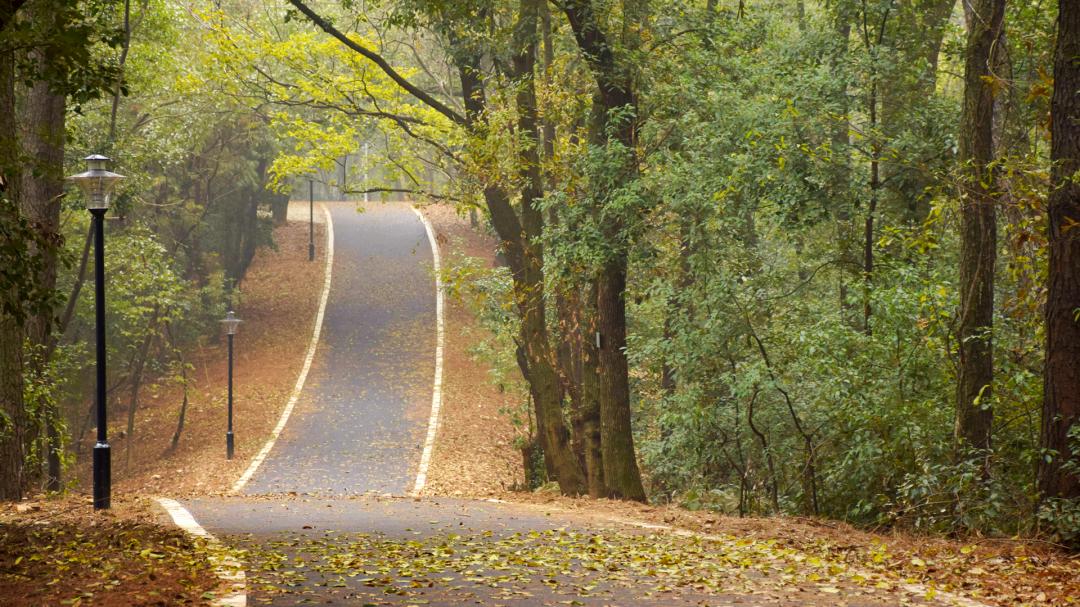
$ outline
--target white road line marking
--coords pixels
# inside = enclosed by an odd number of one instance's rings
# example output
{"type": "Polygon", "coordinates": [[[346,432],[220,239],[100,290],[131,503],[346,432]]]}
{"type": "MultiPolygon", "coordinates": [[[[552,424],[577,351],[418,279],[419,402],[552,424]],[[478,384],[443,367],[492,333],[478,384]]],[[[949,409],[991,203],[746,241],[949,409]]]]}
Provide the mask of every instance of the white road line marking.
{"type": "Polygon", "coordinates": [[[313,331],[301,371],[290,397],[277,424],[268,440],[251,462],[249,466],[232,487],[231,493],[236,494],[244,488],[269,454],[284,428],[297,402],[304,385],[315,355],[320,336],[331,284],[334,249],[334,231],[331,214],[325,204],[320,203],[320,208],[325,215],[326,234],[326,245],[325,278],[313,331]]]}
{"type": "Polygon", "coordinates": [[[228,588],[222,596],[216,598],[211,604],[224,607],[247,607],[246,575],[243,567],[240,563],[219,540],[199,525],[189,511],[178,502],[170,498],[156,497],[156,501],[164,508],[177,526],[190,535],[203,538],[212,549],[208,558],[213,565],[215,574],[228,588]]]}
{"type": "Polygon", "coordinates": [[[414,487],[410,494],[415,497],[420,495],[425,487],[438,427],[442,398],[442,384],[444,341],[444,298],[441,277],[441,259],[438,245],[431,223],[416,207],[411,207],[423,224],[432,250],[436,293],[436,315],[437,337],[432,402],[428,429],[414,487]]]}

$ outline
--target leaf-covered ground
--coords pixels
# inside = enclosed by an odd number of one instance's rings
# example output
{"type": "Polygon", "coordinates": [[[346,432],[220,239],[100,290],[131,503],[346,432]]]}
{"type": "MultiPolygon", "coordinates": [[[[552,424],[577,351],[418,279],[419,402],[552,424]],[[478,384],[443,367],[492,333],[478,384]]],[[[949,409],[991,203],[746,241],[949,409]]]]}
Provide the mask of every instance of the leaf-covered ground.
{"type": "Polygon", "coordinates": [[[219,582],[202,546],[178,531],[140,520],[92,512],[88,503],[66,504],[46,503],[7,508],[0,515],[0,604],[8,607],[100,605],[107,606],[206,605],[213,599],[219,582]]]}
{"type": "Polygon", "coordinates": [[[504,534],[489,532],[470,534],[443,533],[406,539],[376,534],[325,533],[320,535],[291,534],[233,537],[249,564],[249,581],[256,604],[339,603],[369,605],[619,605],[623,604],[660,605],[881,605],[926,604],[933,595],[921,598],[899,588],[895,582],[850,571],[847,566],[796,551],[777,542],[735,538],[705,539],[609,530],[588,531],[563,529],[504,534]]]}
{"type": "Polygon", "coordinates": [[[858,529],[840,522],[797,517],[731,517],[705,511],[690,511],[675,505],[655,506],[607,500],[573,499],[547,493],[512,493],[506,498],[550,508],[554,516],[597,516],[663,526],[709,535],[719,534],[770,542],[819,558],[841,563],[848,567],[889,578],[903,584],[917,584],[970,598],[989,605],[1015,606],[1080,605],[1080,555],[1032,540],[976,537],[957,539],[922,536],[897,531],[878,533],[858,529]]]}

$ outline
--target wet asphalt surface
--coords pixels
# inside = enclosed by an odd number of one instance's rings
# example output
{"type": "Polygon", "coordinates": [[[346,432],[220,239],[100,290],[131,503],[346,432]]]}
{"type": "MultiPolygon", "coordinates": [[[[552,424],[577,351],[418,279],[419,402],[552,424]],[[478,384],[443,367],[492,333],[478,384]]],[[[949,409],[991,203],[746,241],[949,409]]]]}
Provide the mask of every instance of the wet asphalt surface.
{"type": "MultiPolygon", "coordinates": [[[[311,374],[290,420],[268,458],[238,497],[187,499],[184,504],[200,524],[235,550],[247,569],[247,605],[592,605],[898,605],[897,597],[869,596],[852,586],[819,590],[817,584],[784,582],[782,570],[749,568],[741,547],[666,536],[541,507],[456,499],[404,497],[413,485],[430,409],[435,343],[435,299],[431,252],[423,224],[406,204],[372,204],[360,214],[352,203],[330,203],[335,235],[333,278],[320,342],[311,374]]],[[[308,346],[297,343],[298,356],[308,346]]]]}

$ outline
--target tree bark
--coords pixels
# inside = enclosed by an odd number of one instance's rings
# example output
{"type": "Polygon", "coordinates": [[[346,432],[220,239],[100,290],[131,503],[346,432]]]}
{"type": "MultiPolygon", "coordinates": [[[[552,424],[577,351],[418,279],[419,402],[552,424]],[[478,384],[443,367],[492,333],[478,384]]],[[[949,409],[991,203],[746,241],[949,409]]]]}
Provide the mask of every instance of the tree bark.
{"type": "Polygon", "coordinates": [[[136,354],[131,368],[130,387],[131,388],[127,419],[127,434],[125,442],[125,466],[130,466],[132,445],[134,441],[135,422],[138,405],[138,399],[146,363],[149,357],[151,347],[156,336],[158,310],[155,309],[147,326],[147,332],[136,354]]]}
{"type": "MultiPolygon", "coordinates": [[[[581,377],[581,397],[582,439],[589,496],[596,498],[603,497],[606,492],[606,484],[604,475],[601,427],[599,352],[595,338],[597,334],[596,311],[591,304],[583,306],[581,313],[585,317],[582,328],[581,377]]],[[[597,286],[594,281],[589,287],[588,302],[597,302],[597,286]]]]}
{"type": "Polygon", "coordinates": [[[993,413],[988,404],[992,389],[993,371],[992,335],[994,304],[994,268],[996,260],[996,193],[992,164],[994,157],[993,133],[994,93],[991,68],[994,64],[995,43],[1000,37],[1004,18],[1005,0],[972,0],[970,4],[965,70],[964,100],[960,138],[960,160],[962,164],[961,193],[961,226],[960,305],[957,335],[959,343],[959,368],[957,390],[956,435],[960,448],[990,449],[993,413]]]}
{"type": "Polygon", "coordinates": [[[630,395],[628,377],[628,363],[625,351],[626,343],[626,317],[625,300],[627,260],[623,254],[605,264],[598,282],[597,297],[597,311],[600,340],[599,354],[600,372],[600,425],[604,480],[609,497],[623,498],[644,501],[645,495],[636,460],[631,423],[630,395]]]}
{"type": "MultiPolygon", "coordinates": [[[[484,197],[491,219],[511,271],[513,292],[521,324],[521,344],[524,349],[528,369],[522,369],[528,376],[541,444],[546,457],[550,457],[562,492],[569,495],[583,494],[585,490],[584,477],[570,446],[570,437],[562,412],[562,404],[554,358],[549,345],[543,296],[544,282],[542,249],[528,247],[528,240],[539,242],[543,226],[539,213],[526,215],[524,207],[520,218],[514,210],[506,193],[497,187],[489,186],[484,189],[484,197]]],[[[466,114],[466,129],[479,134],[485,128],[483,114],[486,102],[482,81],[479,76],[480,57],[467,49],[456,49],[455,62],[458,68],[466,114]]],[[[523,193],[523,205],[534,200],[523,193]]]]}
{"type": "Polygon", "coordinates": [[[1065,464],[1080,465],[1080,450],[1075,439],[1070,443],[1068,434],[1080,420],[1080,280],[1080,185],[1075,178],[1080,170],[1080,56],[1080,4],[1073,0],[1060,0],[1054,66],[1054,90],[1051,101],[1052,165],[1049,201],[1049,241],[1048,290],[1046,308],[1046,342],[1044,394],[1041,437],[1042,447],[1054,452],[1050,459],[1040,458],[1039,487],[1044,497],[1063,498],[1080,498],[1080,478],[1075,467],[1069,471],[1065,464]]]}

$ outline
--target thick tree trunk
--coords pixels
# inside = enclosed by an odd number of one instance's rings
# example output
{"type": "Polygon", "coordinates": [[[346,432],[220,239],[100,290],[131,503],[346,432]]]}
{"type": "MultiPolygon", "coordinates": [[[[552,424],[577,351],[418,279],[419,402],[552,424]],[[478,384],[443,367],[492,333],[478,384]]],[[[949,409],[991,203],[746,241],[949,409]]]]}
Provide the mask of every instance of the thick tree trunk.
{"type": "MultiPolygon", "coordinates": [[[[15,318],[0,308],[0,500],[21,500],[24,481],[24,442],[27,423],[23,395],[24,359],[23,350],[23,325],[15,318]]],[[[19,202],[20,177],[17,146],[14,83],[14,59],[13,52],[0,52],[0,176],[3,180],[0,184],[0,211],[4,216],[1,220],[6,225],[20,221],[19,202]]],[[[0,296],[7,300],[18,299],[15,289],[6,289],[0,296]]],[[[14,12],[13,8],[10,14],[4,14],[0,29],[7,25],[14,12]]],[[[4,301],[14,307],[23,305],[18,301],[4,301]]]]}
{"type": "MultiPolygon", "coordinates": [[[[531,447],[525,462],[531,462],[538,446],[543,461],[544,483],[549,479],[558,479],[557,471],[551,455],[542,448],[547,436],[544,422],[547,416],[535,417],[535,427],[530,429],[531,442],[537,444],[531,447]]],[[[541,386],[533,381],[530,370],[529,358],[524,345],[525,337],[522,333],[515,351],[516,360],[522,377],[529,387],[530,403],[533,407],[535,416],[537,402],[547,402],[557,398],[560,403],[563,396],[550,396],[537,392],[541,386]]],[[[525,470],[527,478],[531,474],[531,469],[527,466],[525,470]]]]}
{"type": "Polygon", "coordinates": [[[600,367],[600,426],[604,477],[608,497],[645,501],[645,494],[636,460],[631,423],[630,396],[626,350],[626,322],[625,293],[628,262],[625,255],[618,255],[604,266],[598,281],[597,298],[598,326],[600,337],[599,359],[600,367]]]}
{"type": "Polygon", "coordinates": [[[1074,179],[1080,169],[1080,57],[1080,4],[1073,0],[1060,0],[1057,26],[1057,43],[1054,62],[1054,90],[1051,103],[1052,159],[1051,188],[1049,199],[1049,241],[1048,290],[1046,308],[1046,347],[1044,397],[1042,419],[1042,447],[1057,453],[1048,461],[1040,457],[1039,487],[1045,497],[1080,498],[1080,475],[1065,469],[1065,463],[1080,464],[1080,450],[1075,439],[1070,444],[1069,433],[1080,421],[1080,253],[1080,184],[1074,179]]]}
{"type": "Polygon", "coordinates": [[[540,165],[540,146],[534,77],[540,0],[521,0],[519,17],[514,36],[516,52],[513,58],[514,74],[519,81],[516,103],[518,113],[517,130],[522,139],[518,146],[519,178],[521,182],[521,223],[524,234],[522,245],[523,276],[528,290],[519,301],[522,317],[523,344],[529,361],[530,379],[537,397],[537,419],[544,436],[543,446],[564,493],[583,494],[586,485],[580,465],[571,448],[570,435],[562,411],[563,391],[555,366],[555,357],[550,348],[545,316],[542,234],[544,225],[542,212],[535,205],[543,195],[540,165]]]}
{"type": "Polygon", "coordinates": [[[12,317],[6,314],[0,314],[0,500],[18,500],[22,498],[24,453],[23,446],[26,422],[23,398],[23,373],[22,330],[12,317]]]}
{"type": "MultiPolygon", "coordinates": [[[[41,272],[35,278],[41,288],[52,292],[56,287],[58,251],[62,243],[60,228],[61,199],[64,192],[64,164],[66,95],[56,92],[48,82],[38,80],[31,86],[26,97],[22,136],[23,148],[33,170],[23,173],[20,205],[23,214],[40,234],[45,245],[38,253],[42,262],[41,272]]],[[[47,425],[45,447],[47,463],[46,487],[52,491],[60,490],[61,460],[60,456],[61,442],[59,430],[60,413],[54,403],[44,417],[47,425]]],[[[47,364],[51,352],[54,310],[45,308],[29,318],[25,329],[30,345],[39,349],[41,356],[37,359],[42,367],[47,364]]],[[[32,51],[28,58],[43,68],[48,59],[42,51],[32,51]]],[[[50,14],[39,14],[46,11],[35,6],[32,19],[48,19],[50,14]]],[[[44,372],[43,367],[33,371],[44,372]]]]}
{"type": "Polygon", "coordinates": [[[589,495],[595,498],[602,497],[606,494],[606,486],[604,474],[601,429],[599,354],[596,339],[598,332],[596,312],[592,304],[597,301],[597,287],[594,281],[589,288],[588,298],[589,304],[584,305],[581,312],[583,317],[582,328],[580,382],[581,380],[581,426],[585,465],[589,495]]]}
{"type": "Polygon", "coordinates": [[[973,0],[970,4],[969,28],[965,65],[965,84],[960,141],[960,160],[962,164],[961,223],[960,307],[957,335],[959,343],[959,367],[957,391],[956,436],[961,448],[990,449],[993,413],[989,406],[993,376],[992,336],[994,303],[994,270],[996,258],[996,193],[992,165],[994,158],[993,133],[994,97],[991,68],[994,64],[994,43],[1000,38],[1004,16],[1005,0],[973,0]]]}
{"type": "MultiPolygon", "coordinates": [[[[57,253],[61,237],[59,230],[61,199],[64,192],[63,167],[65,140],[65,119],[66,99],[64,95],[54,92],[47,82],[37,81],[29,90],[26,100],[22,138],[23,148],[31,164],[32,171],[23,172],[20,206],[24,215],[50,246],[39,252],[44,264],[38,279],[45,288],[51,290],[55,287],[57,275],[57,253]]],[[[45,345],[51,328],[54,310],[44,310],[28,319],[26,333],[33,345],[45,345]]],[[[38,57],[39,53],[34,52],[32,58],[38,57]]]]}
{"type": "Polygon", "coordinates": [[[582,302],[576,289],[559,286],[555,298],[558,332],[558,344],[556,350],[559,373],[565,397],[569,400],[572,448],[582,468],[588,477],[584,448],[583,415],[581,393],[581,335],[579,314],[582,302]]]}

